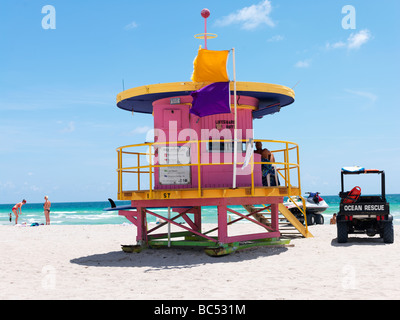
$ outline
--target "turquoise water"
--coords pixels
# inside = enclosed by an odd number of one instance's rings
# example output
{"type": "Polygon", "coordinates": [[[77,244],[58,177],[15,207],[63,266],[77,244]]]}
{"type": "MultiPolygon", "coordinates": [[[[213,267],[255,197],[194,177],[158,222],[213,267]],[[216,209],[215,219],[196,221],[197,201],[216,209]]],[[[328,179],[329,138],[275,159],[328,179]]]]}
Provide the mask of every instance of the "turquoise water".
{"type": "MultiPolygon", "coordinates": [[[[88,202],[66,203],[53,203],[51,209],[51,224],[58,225],[90,225],[113,224],[117,224],[130,223],[125,217],[118,216],[118,213],[114,211],[103,211],[104,208],[110,208],[109,201],[103,202],[88,202]]],[[[39,223],[45,223],[43,208],[43,204],[32,204],[28,203],[22,207],[22,215],[19,219],[18,223],[24,223],[31,224],[35,222],[39,223]]],[[[323,213],[325,219],[325,223],[329,223],[329,219],[338,211],[340,199],[338,196],[322,196],[330,207],[323,213]]],[[[390,211],[394,218],[394,224],[400,225],[400,195],[387,195],[387,200],[390,204],[390,211]]],[[[203,223],[217,223],[216,207],[204,207],[202,211],[202,219],[203,223]]],[[[0,207],[0,225],[10,225],[9,219],[9,215],[14,204],[10,205],[1,204],[0,207]]],[[[156,209],[155,212],[163,216],[167,216],[167,209],[156,209]]],[[[241,206],[232,207],[232,209],[242,213],[247,213],[241,206]]],[[[122,201],[116,201],[117,206],[130,204],[130,202],[122,201]]],[[[149,222],[155,222],[156,218],[150,215],[149,222]]],[[[176,220],[183,223],[183,220],[176,220]]]]}

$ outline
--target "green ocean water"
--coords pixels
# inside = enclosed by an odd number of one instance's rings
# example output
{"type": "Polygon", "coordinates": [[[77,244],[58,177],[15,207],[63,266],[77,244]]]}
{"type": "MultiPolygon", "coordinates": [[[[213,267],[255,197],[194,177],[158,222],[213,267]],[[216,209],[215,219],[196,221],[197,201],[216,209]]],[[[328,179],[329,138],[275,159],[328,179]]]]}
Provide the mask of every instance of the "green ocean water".
{"type": "MultiPolygon", "coordinates": [[[[114,211],[103,211],[104,207],[109,209],[110,205],[108,201],[102,202],[81,202],[59,203],[52,203],[51,212],[51,224],[58,225],[95,225],[131,223],[124,217],[118,216],[118,212],[114,211]]],[[[19,223],[25,223],[29,225],[33,223],[45,223],[42,203],[36,204],[28,203],[22,207],[22,214],[19,219],[19,223]]],[[[387,195],[387,200],[390,205],[390,211],[394,218],[394,224],[400,225],[400,194],[387,195]]],[[[329,220],[334,213],[338,212],[340,200],[338,196],[322,196],[330,207],[323,213],[325,219],[325,223],[329,223],[329,220]]],[[[14,204],[0,204],[0,225],[9,225],[14,224],[14,215],[12,223],[9,222],[9,215],[14,204]]],[[[217,223],[217,212],[216,207],[203,207],[202,212],[202,219],[203,223],[217,223]]],[[[163,209],[156,209],[155,212],[163,216],[167,216],[167,208],[163,209]]],[[[247,212],[240,206],[233,206],[232,209],[245,213],[247,212]]],[[[116,201],[117,206],[127,205],[131,202],[123,201],[116,201]]],[[[150,215],[149,222],[155,222],[156,218],[150,215]]],[[[176,220],[183,223],[183,220],[176,220]]]]}

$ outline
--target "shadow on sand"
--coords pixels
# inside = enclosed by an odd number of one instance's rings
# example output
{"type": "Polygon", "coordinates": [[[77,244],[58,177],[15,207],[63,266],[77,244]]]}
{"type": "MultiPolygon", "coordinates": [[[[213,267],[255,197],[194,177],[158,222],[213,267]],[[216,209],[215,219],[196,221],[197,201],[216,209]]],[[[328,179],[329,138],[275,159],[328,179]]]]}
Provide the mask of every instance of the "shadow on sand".
{"type": "Polygon", "coordinates": [[[131,267],[140,268],[147,267],[152,270],[157,269],[182,269],[195,267],[200,265],[222,263],[231,263],[278,255],[287,252],[289,248],[270,248],[266,247],[252,248],[235,252],[229,255],[217,258],[206,255],[202,249],[198,248],[186,248],[178,248],[150,249],[144,250],[140,253],[126,253],[122,251],[116,251],[91,255],[70,260],[71,263],[77,264],[82,266],[101,267],[131,267]]]}
{"type": "Polygon", "coordinates": [[[348,242],[346,243],[338,243],[337,238],[333,239],[332,238],[331,244],[332,246],[339,247],[361,246],[381,246],[390,245],[383,242],[383,239],[379,238],[368,237],[364,235],[364,237],[358,237],[354,236],[352,237],[348,236],[348,242]]]}

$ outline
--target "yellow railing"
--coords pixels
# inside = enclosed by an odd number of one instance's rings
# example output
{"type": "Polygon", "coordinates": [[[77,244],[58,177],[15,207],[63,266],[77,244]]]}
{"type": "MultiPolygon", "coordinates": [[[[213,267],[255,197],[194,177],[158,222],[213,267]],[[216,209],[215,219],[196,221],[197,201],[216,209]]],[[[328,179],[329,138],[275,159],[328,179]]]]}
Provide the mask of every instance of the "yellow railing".
{"type": "MultiPolygon", "coordinates": [[[[233,142],[232,140],[195,140],[191,141],[163,142],[146,143],[124,146],[117,149],[118,155],[118,194],[125,192],[123,186],[123,175],[126,173],[137,175],[136,191],[142,191],[141,186],[142,181],[141,174],[148,174],[148,185],[149,199],[153,199],[152,194],[154,190],[154,185],[153,176],[155,168],[170,167],[183,167],[188,166],[190,167],[197,166],[197,184],[198,196],[201,197],[203,188],[201,182],[201,167],[211,165],[216,166],[229,165],[233,165],[233,162],[215,163],[201,162],[201,153],[207,149],[203,146],[208,143],[233,142]],[[197,163],[193,163],[193,157],[191,156],[191,163],[185,164],[164,164],[154,163],[155,150],[163,146],[184,146],[182,145],[191,146],[191,155],[194,150],[197,154],[197,163]],[[123,167],[123,164],[128,156],[136,161],[132,165],[123,167]],[[196,146],[193,151],[193,146],[196,146]],[[146,158],[144,162],[143,157],[146,158]]],[[[298,145],[292,142],[272,140],[264,140],[258,139],[253,142],[261,142],[267,144],[269,148],[276,158],[275,162],[255,162],[253,155],[248,165],[251,165],[251,184],[247,187],[251,189],[251,195],[255,195],[254,176],[254,165],[271,164],[275,166],[279,177],[285,182],[281,184],[281,187],[286,187],[288,191],[288,196],[292,195],[291,188],[300,189],[300,172],[299,149],[298,145]],[[271,150],[270,145],[278,145],[281,147],[275,150],[271,150]],[[290,161],[295,157],[295,161],[290,161]]],[[[238,140],[238,143],[247,143],[249,140],[238,140]]],[[[244,162],[237,162],[237,165],[242,165],[244,162]]],[[[220,155],[225,154],[221,151],[220,155]]]]}

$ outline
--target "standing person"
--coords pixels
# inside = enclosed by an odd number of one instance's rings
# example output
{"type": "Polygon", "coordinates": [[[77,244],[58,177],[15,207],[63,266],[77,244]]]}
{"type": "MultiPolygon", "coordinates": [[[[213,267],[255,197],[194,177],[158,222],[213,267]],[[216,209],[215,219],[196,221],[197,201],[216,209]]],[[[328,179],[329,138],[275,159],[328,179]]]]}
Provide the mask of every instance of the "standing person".
{"type": "Polygon", "coordinates": [[[22,205],[26,204],[26,200],[24,199],[23,198],[22,202],[17,203],[12,209],[12,210],[16,217],[15,222],[16,225],[18,223],[18,219],[19,215],[20,215],[22,214],[21,209],[22,205]]]}
{"type": "Polygon", "coordinates": [[[45,199],[44,208],[44,213],[46,221],[46,225],[50,225],[50,211],[51,203],[48,199],[48,196],[45,196],[44,199],[45,199]]]}

